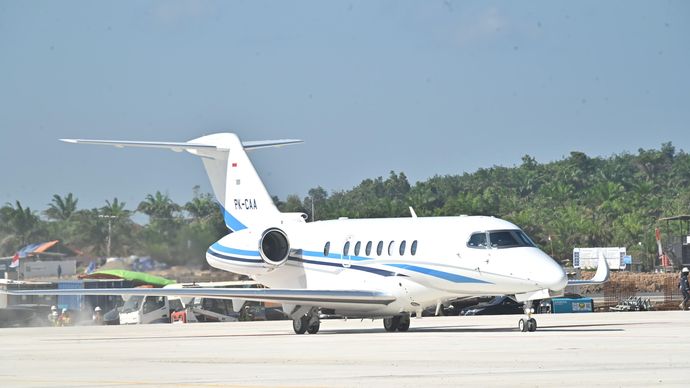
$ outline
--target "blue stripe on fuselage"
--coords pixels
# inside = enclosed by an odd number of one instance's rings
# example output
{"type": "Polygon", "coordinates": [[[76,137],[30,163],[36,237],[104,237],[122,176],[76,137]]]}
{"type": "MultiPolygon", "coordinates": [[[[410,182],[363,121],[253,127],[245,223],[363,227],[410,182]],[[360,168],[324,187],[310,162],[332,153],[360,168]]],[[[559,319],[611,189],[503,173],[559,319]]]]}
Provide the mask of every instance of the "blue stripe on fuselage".
{"type": "Polygon", "coordinates": [[[306,256],[323,258],[325,257],[333,259],[340,259],[347,260],[348,257],[351,258],[349,259],[355,261],[374,260],[370,258],[356,256],[352,255],[350,256],[344,256],[344,258],[341,254],[331,253],[327,256],[323,256],[323,252],[315,251],[303,251],[303,255],[306,256]]]}
{"type": "MultiPolygon", "coordinates": [[[[492,284],[489,282],[451,273],[413,265],[405,264],[386,264],[386,265],[398,268],[412,271],[458,283],[481,283],[492,284]]],[[[395,276],[395,272],[359,265],[351,265],[348,267],[343,266],[341,262],[331,262],[312,260],[290,256],[289,260],[311,264],[335,267],[349,268],[372,273],[384,276],[395,276]]],[[[210,248],[220,252],[246,256],[259,257],[260,255],[258,251],[242,250],[228,247],[215,243],[210,248]]],[[[223,255],[209,250],[208,252],[217,257],[238,261],[255,263],[263,261],[255,259],[243,259],[232,256],[223,255]]],[[[302,256],[324,258],[323,252],[311,251],[303,251],[302,256]]],[[[331,253],[326,258],[347,261],[347,258],[342,258],[340,254],[335,254],[331,253]]],[[[355,256],[350,256],[351,261],[357,261],[372,260],[374,259],[355,256]]]]}
{"type": "Polygon", "coordinates": [[[247,256],[256,256],[256,257],[260,256],[259,252],[257,251],[242,250],[228,247],[226,247],[218,243],[214,243],[211,247],[213,249],[222,252],[226,253],[237,254],[247,256]]]}
{"type": "Polygon", "coordinates": [[[405,264],[386,264],[386,265],[408,270],[436,277],[457,283],[483,283],[492,284],[489,282],[485,281],[464,276],[450,273],[442,271],[435,270],[428,268],[405,264]]]}
{"type": "Polygon", "coordinates": [[[258,264],[263,263],[263,261],[259,259],[253,259],[239,258],[237,257],[224,255],[209,249],[207,253],[218,258],[235,261],[249,263],[253,263],[258,264]]]}
{"type": "Polygon", "coordinates": [[[223,216],[226,226],[232,231],[238,231],[248,228],[232,215],[224,208],[222,204],[219,204],[220,207],[223,214],[223,216]]]}

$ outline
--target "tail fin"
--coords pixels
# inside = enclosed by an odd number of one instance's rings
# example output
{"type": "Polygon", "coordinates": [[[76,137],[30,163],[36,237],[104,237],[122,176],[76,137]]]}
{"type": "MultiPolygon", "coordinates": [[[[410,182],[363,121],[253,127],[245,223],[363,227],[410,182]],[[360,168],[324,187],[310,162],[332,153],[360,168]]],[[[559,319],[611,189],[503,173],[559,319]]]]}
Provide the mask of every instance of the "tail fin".
{"type": "Polygon", "coordinates": [[[66,142],[74,143],[108,145],[119,147],[167,148],[177,152],[186,151],[194,155],[201,157],[215,195],[222,208],[225,223],[230,230],[238,231],[259,223],[264,223],[279,219],[280,213],[276,207],[247,155],[245,151],[270,147],[278,147],[302,142],[301,140],[287,139],[268,141],[241,142],[237,135],[230,133],[218,133],[200,137],[186,142],[147,142],[75,139],[60,139],[66,142]]]}

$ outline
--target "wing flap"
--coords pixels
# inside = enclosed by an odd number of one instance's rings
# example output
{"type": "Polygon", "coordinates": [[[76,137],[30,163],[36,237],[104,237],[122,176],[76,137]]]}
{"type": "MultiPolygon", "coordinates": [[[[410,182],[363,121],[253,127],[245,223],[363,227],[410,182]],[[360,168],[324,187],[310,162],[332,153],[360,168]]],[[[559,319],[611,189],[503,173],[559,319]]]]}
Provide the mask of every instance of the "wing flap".
{"type": "Polygon", "coordinates": [[[123,295],[160,296],[200,297],[224,299],[241,299],[253,301],[260,301],[308,305],[313,305],[317,306],[321,303],[387,305],[396,300],[394,296],[375,291],[347,290],[306,290],[284,289],[242,289],[220,288],[158,288],[154,289],[146,288],[113,288],[109,289],[57,289],[35,290],[2,290],[0,293],[5,293],[11,295],[123,295]]]}

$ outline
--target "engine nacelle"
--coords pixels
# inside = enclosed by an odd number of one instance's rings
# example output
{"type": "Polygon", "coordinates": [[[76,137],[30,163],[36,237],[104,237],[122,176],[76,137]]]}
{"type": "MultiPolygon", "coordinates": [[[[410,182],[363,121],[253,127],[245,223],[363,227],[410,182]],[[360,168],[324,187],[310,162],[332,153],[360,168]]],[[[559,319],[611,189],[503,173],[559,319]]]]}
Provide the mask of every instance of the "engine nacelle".
{"type": "Polygon", "coordinates": [[[262,259],[265,263],[271,266],[276,267],[283,265],[288,259],[290,251],[290,246],[288,238],[285,232],[277,228],[269,228],[263,232],[259,241],[259,252],[262,259]]]}

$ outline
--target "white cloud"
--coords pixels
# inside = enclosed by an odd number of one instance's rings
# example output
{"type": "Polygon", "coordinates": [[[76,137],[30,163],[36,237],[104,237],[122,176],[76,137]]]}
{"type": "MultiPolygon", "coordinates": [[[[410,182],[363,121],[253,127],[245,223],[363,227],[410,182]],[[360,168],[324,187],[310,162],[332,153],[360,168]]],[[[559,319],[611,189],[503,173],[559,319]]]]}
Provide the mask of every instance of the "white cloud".
{"type": "Polygon", "coordinates": [[[492,39],[507,31],[510,27],[509,21],[500,11],[497,7],[491,7],[481,11],[477,14],[468,15],[461,18],[460,25],[457,34],[457,41],[459,45],[463,46],[487,40],[492,39]]]}

